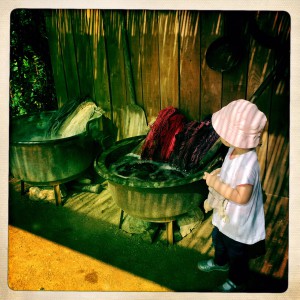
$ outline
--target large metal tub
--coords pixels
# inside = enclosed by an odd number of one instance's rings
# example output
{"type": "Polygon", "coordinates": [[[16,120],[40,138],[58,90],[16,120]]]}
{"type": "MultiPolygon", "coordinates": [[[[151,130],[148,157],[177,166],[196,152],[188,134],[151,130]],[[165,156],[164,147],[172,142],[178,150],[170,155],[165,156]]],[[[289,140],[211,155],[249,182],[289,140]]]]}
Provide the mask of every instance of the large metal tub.
{"type": "Polygon", "coordinates": [[[130,178],[122,178],[114,174],[109,171],[109,166],[121,157],[131,152],[146,136],[138,136],[119,141],[112,147],[97,157],[94,164],[94,167],[97,173],[108,181],[108,187],[111,193],[113,199],[121,209],[130,215],[138,218],[155,222],[161,222],[173,220],[177,217],[188,212],[197,207],[206,199],[208,193],[208,189],[205,182],[202,178],[205,170],[209,171],[221,162],[221,158],[219,154],[220,144],[218,140],[202,161],[203,169],[196,173],[180,179],[163,181],[164,182],[143,181],[130,178]]]}
{"type": "Polygon", "coordinates": [[[10,172],[12,176],[22,181],[37,185],[58,185],[65,182],[70,181],[78,177],[82,174],[91,166],[96,155],[94,145],[94,141],[88,131],[86,131],[80,134],[64,138],[50,139],[44,139],[46,123],[55,112],[45,112],[13,118],[10,125],[10,143],[9,156],[10,172]]]}

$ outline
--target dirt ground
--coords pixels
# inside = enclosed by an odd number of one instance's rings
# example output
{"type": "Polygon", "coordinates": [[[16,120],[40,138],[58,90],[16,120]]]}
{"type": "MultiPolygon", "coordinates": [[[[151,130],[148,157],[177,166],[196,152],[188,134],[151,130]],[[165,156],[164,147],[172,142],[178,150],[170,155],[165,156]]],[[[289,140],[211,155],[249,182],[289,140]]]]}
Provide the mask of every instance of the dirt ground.
{"type": "MultiPolygon", "coordinates": [[[[214,286],[222,284],[228,274],[221,272],[204,273],[197,270],[197,260],[213,256],[213,250],[210,239],[211,227],[211,221],[208,217],[203,223],[203,230],[200,234],[197,230],[180,242],[173,245],[167,245],[166,241],[162,236],[152,243],[136,235],[129,235],[118,228],[118,210],[111,202],[110,197],[104,197],[101,205],[103,217],[99,219],[93,215],[95,208],[87,204],[93,202],[81,194],[76,194],[76,208],[71,209],[68,205],[57,207],[50,202],[29,200],[27,196],[20,196],[19,185],[15,182],[10,182],[9,224],[9,243],[8,284],[10,289],[17,291],[99,291],[165,292],[169,291],[184,292],[210,292],[214,286]],[[87,213],[78,213],[84,209],[87,213]],[[111,216],[110,221],[107,216],[111,216]]],[[[249,292],[283,292],[287,286],[287,278],[280,279],[260,273],[253,268],[250,281],[249,292]]],[[[98,195],[88,193],[92,199],[97,199],[98,195]]]]}
{"type": "Polygon", "coordinates": [[[14,250],[10,252],[10,267],[9,278],[10,288],[20,290],[53,290],[64,291],[64,290],[99,291],[168,291],[169,289],[118,268],[73,250],[27,232],[10,225],[9,232],[10,239],[9,242],[14,245],[14,250]],[[20,256],[19,252],[23,252],[20,256]]]}

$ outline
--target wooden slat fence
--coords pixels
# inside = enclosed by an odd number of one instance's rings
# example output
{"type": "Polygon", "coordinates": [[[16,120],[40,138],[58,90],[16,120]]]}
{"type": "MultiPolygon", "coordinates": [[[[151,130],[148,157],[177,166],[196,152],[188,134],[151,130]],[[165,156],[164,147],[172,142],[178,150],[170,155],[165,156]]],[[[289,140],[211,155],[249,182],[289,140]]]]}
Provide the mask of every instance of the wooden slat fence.
{"type": "MultiPolygon", "coordinates": [[[[89,96],[106,111],[106,118],[116,127],[118,140],[127,136],[122,130],[122,123],[118,118],[117,109],[129,104],[129,93],[126,78],[121,27],[123,17],[127,30],[135,91],[137,104],[144,109],[148,123],[153,122],[161,109],[171,105],[178,108],[191,120],[200,120],[219,109],[233,100],[242,98],[249,99],[282,55],[286,55],[271,44],[266,44],[271,41],[289,42],[290,30],[290,16],[283,12],[251,12],[262,37],[249,34],[249,25],[245,24],[245,33],[241,42],[245,44],[245,52],[239,64],[230,71],[222,73],[211,69],[206,62],[206,52],[210,44],[218,38],[228,33],[225,29],[225,22],[228,12],[220,11],[164,11],[138,10],[132,11],[110,10],[52,10],[45,13],[53,71],[59,106],[68,101],[78,97],[89,96]]],[[[267,193],[288,197],[289,160],[289,74],[271,83],[257,100],[258,107],[265,112],[269,121],[263,139],[263,144],[258,151],[262,171],[263,187],[267,193]]],[[[250,12],[238,12],[246,21],[250,12]]]]}

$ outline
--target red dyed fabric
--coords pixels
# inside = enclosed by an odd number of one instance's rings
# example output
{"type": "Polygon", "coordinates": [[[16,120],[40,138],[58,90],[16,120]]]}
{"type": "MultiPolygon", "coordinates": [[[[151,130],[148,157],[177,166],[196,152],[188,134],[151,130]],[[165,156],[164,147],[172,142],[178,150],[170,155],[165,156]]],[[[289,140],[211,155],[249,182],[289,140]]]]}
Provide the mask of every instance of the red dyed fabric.
{"type": "Polygon", "coordinates": [[[170,156],[173,151],[175,144],[176,138],[175,136],[182,131],[186,122],[186,119],[184,115],[180,113],[178,109],[171,106],[160,111],[158,116],[146,138],[143,147],[142,146],[141,158],[147,160],[153,160],[166,162],[169,160],[170,156]]]}

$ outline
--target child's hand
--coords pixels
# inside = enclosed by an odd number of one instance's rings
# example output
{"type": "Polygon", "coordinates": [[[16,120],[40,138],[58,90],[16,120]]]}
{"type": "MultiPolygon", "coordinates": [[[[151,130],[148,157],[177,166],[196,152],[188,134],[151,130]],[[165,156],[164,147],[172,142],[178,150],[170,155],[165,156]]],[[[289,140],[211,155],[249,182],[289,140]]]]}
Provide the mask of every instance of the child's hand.
{"type": "Polygon", "coordinates": [[[204,173],[203,179],[206,180],[206,184],[210,187],[213,187],[215,182],[218,180],[218,176],[219,172],[218,171],[219,169],[212,171],[211,173],[205,172],[204,173]]]}
{"type": "Polygon", "coordinates": [[[221,170],[221,168],[218,168],[214,170],[211,172],[211,174],[216,175],[220,174],[221,170]]]}

